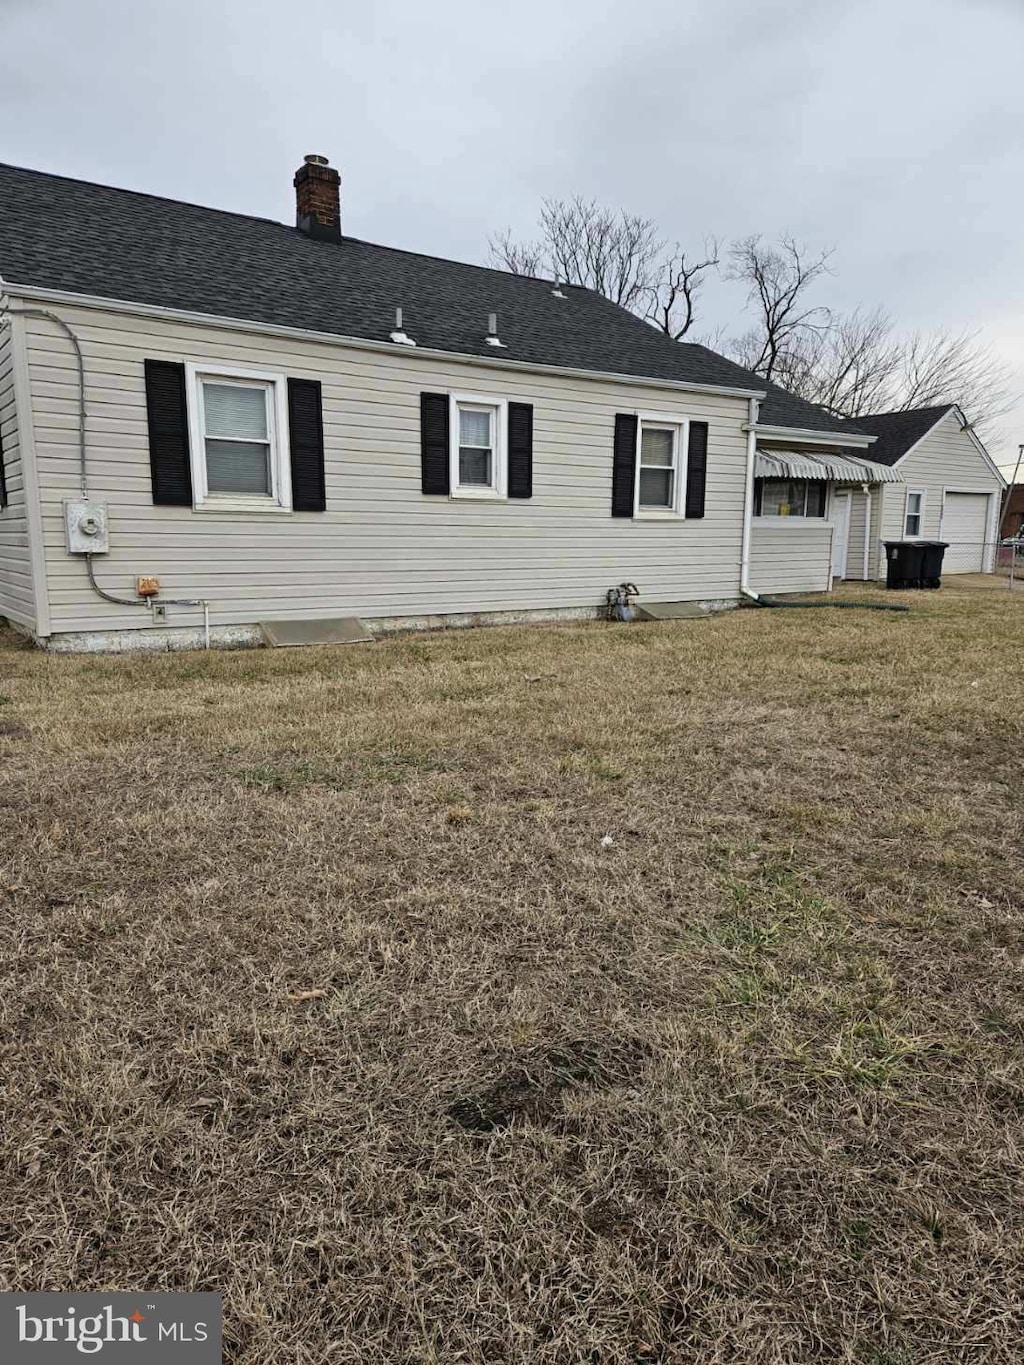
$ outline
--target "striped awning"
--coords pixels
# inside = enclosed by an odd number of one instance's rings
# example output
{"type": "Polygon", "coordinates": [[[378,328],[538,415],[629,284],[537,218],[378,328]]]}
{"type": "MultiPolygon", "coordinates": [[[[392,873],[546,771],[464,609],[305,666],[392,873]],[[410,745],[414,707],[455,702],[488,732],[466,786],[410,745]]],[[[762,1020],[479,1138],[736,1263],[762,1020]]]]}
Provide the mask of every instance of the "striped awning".
{"type": "Polygon", "coordinates": [[[759,478],[785,478],[860,483],[898,483],[903,481],[899,471],[892,467],[840,453],[833,454],[767,450],[758,447],[754,474],[759,478]]]}

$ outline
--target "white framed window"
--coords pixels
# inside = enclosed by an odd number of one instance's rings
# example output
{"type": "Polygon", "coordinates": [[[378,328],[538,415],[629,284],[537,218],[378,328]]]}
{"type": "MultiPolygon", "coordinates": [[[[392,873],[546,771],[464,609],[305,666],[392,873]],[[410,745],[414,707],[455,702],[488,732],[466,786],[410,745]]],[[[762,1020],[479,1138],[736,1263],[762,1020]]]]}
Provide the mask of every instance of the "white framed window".
{"type": "Polygon", "coordinates": [[[680,516],[684,508],[688,435],[688,422],[651,414],[639,414],[634,502],[634,517],[680,516]]]}
{"type": "Polygon", "coordinates": [[[904,539],[916,539],[921,537],[923,533],[923,523],[925,503],[925,492],[920,490],[908,490],[906,494],[904,525],[904,539]]]}
{"type": "Polygon", "coordinates": [[[194,507],[198,509],[248,511],[287,511],[292,507],[285,376],[259,371],[188,363],[186,369],[194,507]]]}
{"type": "Polygon", "coordinates": [[[507,496],[507,402],[492,397],[468,394],[452,394],[450,400],[450,493],[452,497],[467,498],[502,499],[507,496]]]}

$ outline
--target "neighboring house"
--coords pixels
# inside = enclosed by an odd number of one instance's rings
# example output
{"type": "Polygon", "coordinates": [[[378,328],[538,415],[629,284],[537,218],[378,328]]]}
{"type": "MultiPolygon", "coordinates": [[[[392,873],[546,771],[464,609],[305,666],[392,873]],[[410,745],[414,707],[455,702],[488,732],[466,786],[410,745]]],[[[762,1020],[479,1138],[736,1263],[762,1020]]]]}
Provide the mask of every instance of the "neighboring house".
{"type": "MultiPolygon", "coordinates": [[[[871,551],[866,578],[886,577],[884,542],[905,539],[939,540],[947,543],[942,573],[990,572],[995,564],[1000,505],[1006,482],[959,407],[951,403],[934,407],[859,417],[849,426],[876,436],[871,458],[898,473],[903,485],[883,488],[870,510],[871,551]]],[[[853,493],[852,517],[863,516],[859,494],[853,493]]]]}
{"type": "Polygon", "coordinates": [[[818,590],[863,557],[851,490],[878,490],[900,473],[872,458],[874,438],[773,387],[701,345],[678,343],[591,291],[370,244],[342,234],[338,174],[320,158],[308,158],[296,175],[296,227],[10,167],[0,167],[0,437],[5,484],[0,512],[0,613],[54,648],[169,647],[201,641],[204,621],[216,642],[258,642],[261,622],[360,620],[370,629],[597,613],[610,586],[634,580],[646,602],[734,605],[743,593],[818,590]]]}
{"type": "Polygon", "coordinates": [[[1004,505],[1000,535],[1000,539],[1024,538],[1024,484],[1013,484],[1009,488],[1004,500],[1004,505]]]}

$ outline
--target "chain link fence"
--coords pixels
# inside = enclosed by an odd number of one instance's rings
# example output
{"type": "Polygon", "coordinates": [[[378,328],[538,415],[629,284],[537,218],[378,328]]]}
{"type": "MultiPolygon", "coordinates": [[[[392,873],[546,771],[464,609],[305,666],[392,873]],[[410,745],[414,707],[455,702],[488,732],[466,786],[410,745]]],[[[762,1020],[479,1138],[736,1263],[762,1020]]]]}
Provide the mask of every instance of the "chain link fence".
{"type": "Polygon", "coordinates": [[[991,571],[997,564],[999,547],[992,542],[981,540],[949,540],[944,554],[942,571],[944,576],[948,574],[979,573],[991,571]]]}
{"type": "Polygon", "coordinates": [[[995,560],[995,570],[998,574],[1024,583],[1024,537],[1008,541],[1003,541],[996,547],[995,560]]]}

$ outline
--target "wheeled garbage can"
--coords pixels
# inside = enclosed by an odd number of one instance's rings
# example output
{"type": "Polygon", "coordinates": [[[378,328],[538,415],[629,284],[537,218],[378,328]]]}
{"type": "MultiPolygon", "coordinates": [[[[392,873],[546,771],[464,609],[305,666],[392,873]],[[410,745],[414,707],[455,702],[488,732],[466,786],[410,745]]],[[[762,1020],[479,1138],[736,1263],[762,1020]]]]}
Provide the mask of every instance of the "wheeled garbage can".
{"type": "Polygon", "coordinates": [[[927,589],[937,589],[941,587],[941,577],[944,553],[948,547],[948,543],[938,542],[922,542],[921,587],[927,589]]]}
{"type": "Polygon", "coordinates": [[[919,589],[922,585],[924,552],[922,543],[909,541],[885,542],[887,565],[886,585],[888,589],[919,589]]]}

